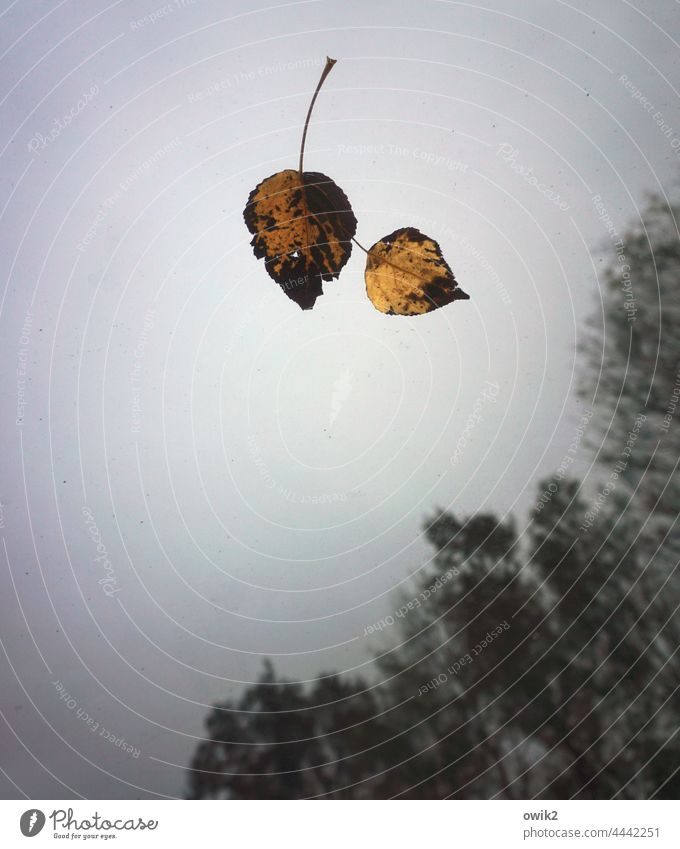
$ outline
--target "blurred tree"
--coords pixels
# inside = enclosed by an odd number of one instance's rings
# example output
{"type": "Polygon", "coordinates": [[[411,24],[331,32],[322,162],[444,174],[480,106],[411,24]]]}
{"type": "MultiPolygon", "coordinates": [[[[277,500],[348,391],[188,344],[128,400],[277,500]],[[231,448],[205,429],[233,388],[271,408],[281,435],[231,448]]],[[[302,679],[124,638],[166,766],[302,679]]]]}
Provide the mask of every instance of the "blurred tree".
{"type": "Polygon", "coordinates": [[[620,743],[620,752],[609,762],[619,781],[620,794],[635,797],[677,795],[680,790],[680,743],[678,736],[680,665],[677,653],[680,648],[680,532],[680,477],[676,472],[680,457],[680,304],[677,295],[680,278],[680,207],[669,205],[659,197],[651,197],[639,224],[623,235],[604,275],[603,309],[585,348],[586,362],[579,393],[594,408],[595,455],[602,471],[602,486],[585,507],[596,514],[593,527],[588,529],[589,547],[602,546],[594,561],[606,595],[597,604],[611,613],[604,626],[610,648],[604,668],[612,674],[606,704],[611,704],[618,693],[624,714],[606,733],[610,744],[620,743]],[[614,672],[624,675],[620,684],[614,684],[614,672]],[[612,491],[600,508],[607,484],[612,491]]]}
{"type": "Polygon", "coordinates": [[[291,799],[319,796],[353,798],[371,797],[372,776],[382,771],[390,744],[387,740],[389,728],[382,720],[375,698],[360,679],[341,678],[336,675],[322,675],[311,688],[279,678],[268,660],[260,679],[244,691],[237,703],[228,701],[214,707],[206,720],[207,738],[199,744],[190,767],[190,798],[291,799]]]}
{"type": "Polygon", "coordinates": [[[680,302],[677,295],[680,282],[680,209],[652,196],[638,226],[624,234],[604,273],[602,312],[591,324],[591,331],[584,349],[586,366],[581,375],[580,394],[598,413],[594,421],[597,438],[593,443],[599,462],[609,470],[624,467],[616,482],[618,491],[630,497],[634,493],[638,527],[644,526],[644,547],[651,560],[646,581],[649,591],[666,579],[680,556],[680,540],[675,528],[680,506],[680,476],[675,474],[680,458],[680,302]]]}
{"type": "Polygon", "coordinates": [[[267,661],[259,681],[245,691],[237,705],[228,701],[214,707],[206,721],[208,736],[199,746],[191,764],[191,798],[269,798],[273,799],[298,798],[304,790],[316,789],[316,783],[308,768],[313,766],[318,754],[314,739],[314,727],[306,696],[300,685],[278,680],[271,664],[267,661]]]}
{"type": "Polygon", "coordinates": [[[419,574],[400,601],[399,642],[377,659],[378,666],[389,679],[389,697],[401,707],[390,718],[397,717],[419,755],[409,767],[410,781],[396,781],[411,787],[409,794],[432,798],[455,794],[471,798],[486,798],[491,795],[515,796],[512,781],[536,753],[513,738],[513,716],[521,709],[527,688],[536,687],[541,665],[529,668],[537,655],[544,612],[538,588],[529,570],[523,570],[514,526],[482,513],[463,522],[446,513],[439,513],[426,527],[427,537],[437,550],[431,566],[419,574]]]}
{"type": "MultiPolygon", "coordinates": [[[[626,232],[615,247],[603,276],[603,308],[584,347],[585,361],[580,383],[580,396],[594,411],[591,444],[599,473],[587,491],[575,481],[561,481],[547,504],[536,510],[527,534],[532,564],[556,603],[551,611],[550,688],[552,714],[539,731],[550,752],[562,750],[569,762],[560,780],[564,793],[577,796],[644,798],[677,794],[680,789],[678,731],[680,668],[676,652],[680,647],[677,519],[680,508],[680,481],[675,473],[680,455],[680,429],[674,406],[680,392],[680,308],[676,295],[680,274],[680,241],[678,237],[678,210],[652,197],[638,227],[626,232]]],[[[550,481],[542,481],[538,491],[546,492],[550,481]]]]}
{"type": "MultiPolygon", "coordinates": [[[[559,774],[560,795],[609,798],[621,789],[624,779],[615,755],[620,737],[613,731],[617,720],[633,702],[642,682],[635,666],[641,646],[640,635],[635,630],[635,579],[639,572],[638,560],[631,548],[630,534],[624,530],[613,534],[608,514],[586,535],[580,528],[587,505],[575,481],[563,480],[527,530],[531,560],[551,598],[549,637],[546,647],[547,690],[539,696],[545,719],[534,732],[553,753],[558,752],[565,765],[559,774]]],[[[555,788],[547,785],[545,796],[556,795],[555,788]]],[[[630,715],[622,720],[621,731],[630,719],[630,715]]]]}

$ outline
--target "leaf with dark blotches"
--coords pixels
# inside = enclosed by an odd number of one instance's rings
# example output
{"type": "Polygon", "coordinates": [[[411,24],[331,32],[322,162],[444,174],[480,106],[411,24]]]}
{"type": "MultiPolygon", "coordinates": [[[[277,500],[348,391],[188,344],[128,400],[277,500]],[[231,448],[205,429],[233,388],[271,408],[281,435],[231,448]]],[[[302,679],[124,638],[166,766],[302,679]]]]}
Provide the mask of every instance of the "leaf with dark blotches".
{"type": "Polygon", "coordinates": [[[368,252],[365,274],[367,295],[377,310],[390,315],[417,315],[429,312],[460,299],[469,299],[468,295],[459,288],[452,272],[444,258],[439,244],[415,228],[409,227],[396,230],[373,245],[368,252]]]}
{"type": "Polygon", "coordinates": [[[303,309],[312,309],[317,297],[323,294],[321,282],[336,279],[350,256],[357,223],[346,195],[328,176],[315,172],[303,172],[287,169],[265,179],[251,192],[244,213],[244,220],[250,232],[254,234],[251,244],[257,258],[264,258],[267,272],[283,291],[303,309]]]}

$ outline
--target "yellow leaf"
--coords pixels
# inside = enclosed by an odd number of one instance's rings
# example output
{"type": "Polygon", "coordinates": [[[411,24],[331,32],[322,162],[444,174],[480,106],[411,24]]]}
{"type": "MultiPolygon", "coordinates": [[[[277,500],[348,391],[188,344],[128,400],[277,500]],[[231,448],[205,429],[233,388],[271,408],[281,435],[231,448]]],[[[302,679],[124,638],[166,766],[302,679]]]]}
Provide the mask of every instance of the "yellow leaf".
{"type": "Polygon", "coordinates": [[[450,268],[444,259],[439,244],[416,229],[409,227],[399,229],[374,244],[368,252],[365,276],[367,294],[377,310],[392,315],[417,315],[429,312],[459,299],[470,299],[459,287],[450,268]]]}
{"type": "Polygon", "coordinates": [[[356,220],[344,192],[327,176],[316,172],[303,172],[286,169],[263,180],[250,194],[244,213],[244,220],[250,232],[255,234],[251,242],[256,258],[265,258],[265,266],[269,274],[302,309],[312,309],[317,297],[322,294],[322,280],[329,281],[337,277],[351,254],[351,239],[356,231],[356,220]]]}

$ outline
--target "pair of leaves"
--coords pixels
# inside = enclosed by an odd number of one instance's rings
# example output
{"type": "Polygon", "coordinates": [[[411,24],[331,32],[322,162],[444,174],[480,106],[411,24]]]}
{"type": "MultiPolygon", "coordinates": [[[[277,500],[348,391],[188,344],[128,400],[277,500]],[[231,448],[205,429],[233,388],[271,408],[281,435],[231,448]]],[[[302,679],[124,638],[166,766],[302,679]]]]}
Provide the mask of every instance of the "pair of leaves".
{"type": "MultiPolygon", "coordinates": [[[[327,63],[311,102],[304,129],[298,170],[286,169],[263,180],[250,194],[244,213],[244,220],[253,237],[251,244],[258,259],[263,258],[267,272],[283,291],[303,309],[311,309],[323,291],[321,282],[336,279],[351,255],[357,222],[345,193],[328,177],[320,173],[302,171],[304,144],[312,109],[320,88],[336,60],[327,59],[327,63]]],[[[426,313],[459,299],[470,298],[458,286],[437,242],[410,226],[397,230],[377,242],[368,250],[365,277],[367,295],[377,310],[390,315],[416,315],[426,313]]]]}

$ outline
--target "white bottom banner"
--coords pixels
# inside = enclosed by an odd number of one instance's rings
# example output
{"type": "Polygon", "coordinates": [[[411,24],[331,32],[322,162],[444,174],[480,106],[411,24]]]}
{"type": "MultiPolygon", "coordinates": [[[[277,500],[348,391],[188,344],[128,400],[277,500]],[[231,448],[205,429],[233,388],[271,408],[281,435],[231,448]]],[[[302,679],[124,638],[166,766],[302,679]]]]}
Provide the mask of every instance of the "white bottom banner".
{"type": "Polygon", "coordinates": [[[680,804],[674,801],[562,801],[537,803],[528,801],[206,801],[31,801],[0,801],[0,847],[27,847],[27,839],[35,839],[33,846],[74,844],[99,845],[104,841],[112,845],[224,847],[236,843],[247,846],[305,849],[367,849],[374,846],[419,847],[430,841],[438,848],[539,846],[648,847],[680,847],[680,804]]]}

